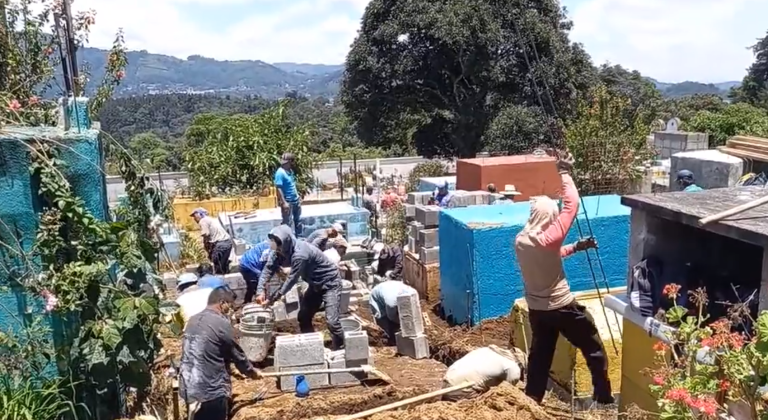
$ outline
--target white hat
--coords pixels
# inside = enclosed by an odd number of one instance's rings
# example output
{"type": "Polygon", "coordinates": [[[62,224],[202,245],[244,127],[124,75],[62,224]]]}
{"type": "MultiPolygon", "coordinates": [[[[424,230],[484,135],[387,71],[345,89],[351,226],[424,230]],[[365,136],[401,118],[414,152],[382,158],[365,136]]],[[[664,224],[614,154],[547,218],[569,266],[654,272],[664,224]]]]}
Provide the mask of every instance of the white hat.
{"type": "Polygon", "coordinates": [[[336,232],[340,233],[344,233],[344,229],[342,224],[338,222],[331,224],[331,228],[335,230],[336,232]]]}
{"type": "Polygon", "coordinates": [[[511,184],[507,184],[506,186],[505,184],[505,189],[502,191],[500,191],[500,194],[507,196],[512,196],[521,195],[522,193],[516,190],[515,186],[511,184]]]}
{"type": "Polygon", "coordinates": [[[381,254],[381,251],[385,248],[385,244],[381,242],[374,244],[372,251],[373,249],[374,254],[373,258],[374,260],[378,260],[381,254]]]}

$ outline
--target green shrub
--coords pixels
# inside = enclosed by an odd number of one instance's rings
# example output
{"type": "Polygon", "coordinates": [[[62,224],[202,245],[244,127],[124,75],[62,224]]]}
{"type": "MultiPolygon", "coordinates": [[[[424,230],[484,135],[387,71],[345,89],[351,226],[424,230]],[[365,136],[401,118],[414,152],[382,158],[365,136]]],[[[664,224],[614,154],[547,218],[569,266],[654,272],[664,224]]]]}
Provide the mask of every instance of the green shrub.
{"type": "Polygon", "coordinates": [[[445,176],[447,173],[447,167],[443,162],[436,160],[432,160],[420,163],[415,166],[408,176],[408,179],[406,187],[406,192],[413,192],[418,190],[419,186],[419,179],[426,177],[436,177],[445,176]]]}

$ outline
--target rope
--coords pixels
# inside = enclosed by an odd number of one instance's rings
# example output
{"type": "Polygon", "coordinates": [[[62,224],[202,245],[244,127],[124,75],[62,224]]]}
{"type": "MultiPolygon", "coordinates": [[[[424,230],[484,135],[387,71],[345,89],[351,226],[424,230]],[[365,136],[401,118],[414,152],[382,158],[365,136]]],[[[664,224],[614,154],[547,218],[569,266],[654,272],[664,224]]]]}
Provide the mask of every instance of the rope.
{"type": "MultiPolygon", "coordinates": [[[[531,44],[536,62],[541,62],[535,43],[527,38],[523,38],[514,15],[511,21],[519,41],[522,42],[522,50],[525,62],[529,70],[530,76],[539,105],[546,115],[546,110],[542,100],[535,74],[526,48],[527,44],[531,44]]],[[[595,288],[599,301],[608,329],[612,344],[616,354],[619,354],[618,347],[616,343],[604,303],[602,295],[595,271],[592,265],[592,261],[589,251],[586,251],[587,259],[595,288]]],[[[553,117],[558,118],[557,110],[551,95],[551,91],[545,78],[543,81],[547,98],[553,117]]],[[[589,237],[593,237],[593,233],[584,202],[583,197],[580,197],[581,205],[589,233],[589,237]]],[[[610,295],[610,288],[602,264],[599,252],[595,249],[598,263],[606,286],[606,290],[610,295]]],[[[552,130],[551,124],[549,122],[547,126],[553,145],[557,145],[559,143],[552,130]]],[[[583,232],[577,216],[576,223],[580,238],[583,238],[583,232]]],[[[617,326],[619,325],[618,316],[614,311],[614,316],[617,326]]],[[[551,116],[546,118],[550,120],[551,116]]]]}

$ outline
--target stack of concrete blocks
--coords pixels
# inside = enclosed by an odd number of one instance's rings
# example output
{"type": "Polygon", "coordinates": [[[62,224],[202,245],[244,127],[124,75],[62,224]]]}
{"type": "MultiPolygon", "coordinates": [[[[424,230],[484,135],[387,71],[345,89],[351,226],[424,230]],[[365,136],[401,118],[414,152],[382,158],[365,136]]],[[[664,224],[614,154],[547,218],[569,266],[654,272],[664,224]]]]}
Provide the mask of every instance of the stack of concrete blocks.
{"type": "Polygon", "coordinates": [[[297,318],[300,307],[300,299],[299,286],[295,285],[284,297],[281,301],[275,302],[273,305],[273,311],[276,322],[298,319],[297,318]]]}
{"type": "Polygon", "coordinates": [[[419,255],[420,262],[425,265],[431,264],[439,262],[439,250],[438,231],[440,207],[436,206],[416,206],[416,221],[411,223],[409,231],[409,245],[413,245],[412,250],[415,254],[419,255]]]}
{"type": "Polygon", "coordinates": [[[400,330],[396,335],[396,343],[398,353],[415,359],[423,359],[429,357],[429,346],[426,335],[424,333],[424,323],[418,293],[414,292],[403,293],[397,297],[397,303],[399,315],[400,330]]]}
{"type": "Polygon", "coordinates": [[[665,131],[658,131],[653,133],[654,139],[654,146],[658,153],[658,158],[662,159],[666,159],[679,152],[699,150],[704,150],[709,149],[708,134],[704,133],[694,133],[678,131],[679,121],[676,117],[667,122],[665,131]]]}
{"type": "Polygon", "coordinates": [[[416,206],[424,206],[429,205],[429,201],[433,196],[433,192],[412,192],[407,194],[406,202],[405,206],[406,214],[406,222],[410,223],[414,221],[416,216],[416,206]]]}
{"type": "MultiPolygon", "coordinates": [[[[330,369],[340,369],[361,367],[364,365],[373,365],[373,359],[368,342],[368,336],[364,330],[359,332],[345,332],[345,349],[326,353],[326,360],[330,369]]],[[[330,374],[330,384],[335,386],[340,385],[356,384],[363,380],[367,379],[367,373],[338,373],[330,374]]]]}
{"type": "Polygon", "coordinates": [[[491,193],[484,191],[470,191],[456,190],[448,203],[448,208],[459,208],[477,205],[487,205],[491,204],[491,193]]]}
{"type": "MultiPolygon", "coordinates": [[[[322,333],[312,333],[284,336],[276,336],[274,358],[276,370],[281,372],[290,371],[302,371],[323,370],[327,369],[326,352],[322,333]]],[[[329,385],[329,374],[310,374],[304,375],[310,388],[324,387],[329,385]]],[[[286,376],[278,378],[278,386],[281,391],[288,392],[295,391],[295,376],[286,376]]]]}
{"type": "Polygon", "coordinates": [[[675,182],[677,172],[684,169],[690,170],[694,175],[696,184],[702,188],[707,189],[732,187],[736,185],[743,174],[743,162],[740,158],[723,153],[719,150],[711,149],[677,153],[672,155],[669,176],[670,191],[678,191],[683,188],[675,182]]]}

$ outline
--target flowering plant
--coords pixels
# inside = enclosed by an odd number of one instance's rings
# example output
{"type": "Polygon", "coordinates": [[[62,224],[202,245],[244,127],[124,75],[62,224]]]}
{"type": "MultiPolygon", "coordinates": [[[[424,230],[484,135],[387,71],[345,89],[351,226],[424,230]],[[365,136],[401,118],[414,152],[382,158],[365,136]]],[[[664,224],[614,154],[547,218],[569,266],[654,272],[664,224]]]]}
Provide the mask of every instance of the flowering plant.
{"type": "Polygon", "coordinates": [[[663,316],[668,324],[678,328],[668,335],[666,340],[655,343],[656,365],[648,371],[652,379],[651,390],[658,400],[660,418],[665,420],[714,418],[740,405],[749,409],[748,417],[755,420],[768,418],[762,396],[767,391],[764,386],[768,372],[768,311],[761,312],[757,319],[753,321],[745,304],[731,305],[727,317],[711,322],[705,311],[708,301],[706,293],[702,288],[689,293],[691,302],[697,307],[693,311],[676,304],[680,291],[680,285],[670,284],[664,288],[663,294],[674,304],[663,316]],[[751,322],[755,329],[750,334],[732,331],[733,325],[744,325],[751,322]]]}

